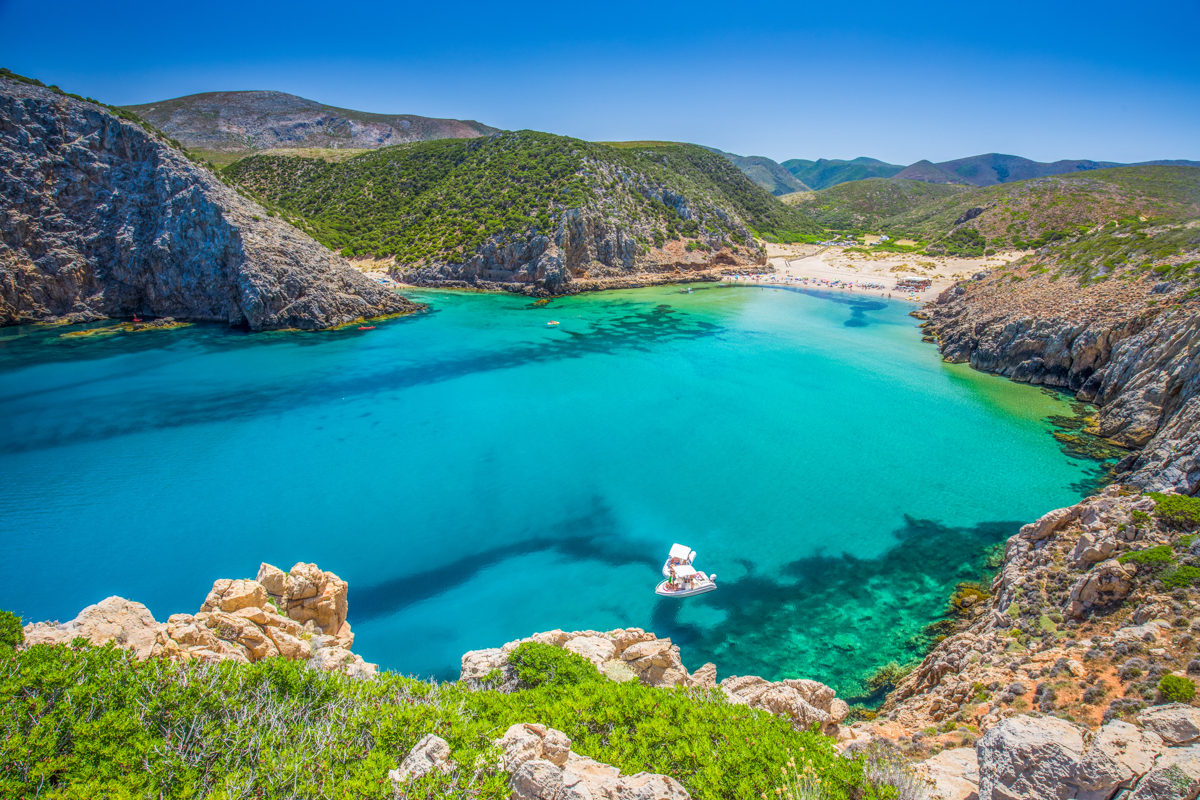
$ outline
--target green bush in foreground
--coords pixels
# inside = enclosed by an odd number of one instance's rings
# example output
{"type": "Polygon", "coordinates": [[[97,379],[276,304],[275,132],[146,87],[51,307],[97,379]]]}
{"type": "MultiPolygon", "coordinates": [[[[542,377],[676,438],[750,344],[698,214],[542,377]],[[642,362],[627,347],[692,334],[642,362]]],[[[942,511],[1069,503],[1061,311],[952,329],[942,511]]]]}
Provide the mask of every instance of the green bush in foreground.
{"type": "Polygon", "coordinates": [[[526,646],[514,665],[535,686],[509,694],[472,690],[456,684],[435,685],[384,672],[370,682],[312,670],[303,665],[274,657],[251,665],[137,661],[113,644],[97,648],[79,639],[71,647],[39,645],[0,655],[0,797],[325,798],[390,798],[393,791],[385,776],[426,733],[433,732],[450,742],[454,769],[409,786],[409,797],[508,798],[508,776],[497,770],[494,740],[515,722],[538,722],[558,728],[572,738],[574,751],[633,773],[646,770],[675,776],[697,800],[752,797],[774,792],[775,780],[790,757],[820,776],[830,798],[878,800],[895,795],[864,775],[863,761],[837,758],[830,738],[794,730],[782,719],[727,702],[719,691],[660,689],[601,680],[583,658],[543,645],[526,646]],[[593,675],[577,669],[582,661],[593,675]]]}
{"type": "Polygon", "coordinates": [[[1196,692],[1195,684],[1189,679],[1173,675],[1166,675],[1160,681],[1158,687],[1160,695],[1164,703],[1189,703],[1194,699],[1196,692]]]}
{"type": "Polygon", "coordinates": [[[0,610],[0,647],[15,648],[24,642],[24,636],[21,618],[11,612],[0,610]]]}

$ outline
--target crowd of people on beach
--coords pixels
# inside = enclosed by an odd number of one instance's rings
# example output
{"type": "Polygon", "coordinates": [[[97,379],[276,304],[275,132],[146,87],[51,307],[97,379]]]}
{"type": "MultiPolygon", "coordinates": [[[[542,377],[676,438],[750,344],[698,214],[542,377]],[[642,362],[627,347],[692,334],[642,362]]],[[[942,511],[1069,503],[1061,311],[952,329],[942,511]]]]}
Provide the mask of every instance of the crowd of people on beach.
{"type": "MultiPolygon", "coordinates": [[[[777,285],[811,287],[835,289],[852,292],[856,290],[863,291],[879,292],[880,296],[893,297],[894,291],[880,283],[871,281],[852,281],[836,279],[826,279],[774,274],[766,275],[750,275],[728,274],[722,276],[722,281],[738,284],[757,285],[777,285]]],[[[895,293],[904,299],[917,302],[924,301],[920,293],[909,289],[905,289],[895,293]]]]}

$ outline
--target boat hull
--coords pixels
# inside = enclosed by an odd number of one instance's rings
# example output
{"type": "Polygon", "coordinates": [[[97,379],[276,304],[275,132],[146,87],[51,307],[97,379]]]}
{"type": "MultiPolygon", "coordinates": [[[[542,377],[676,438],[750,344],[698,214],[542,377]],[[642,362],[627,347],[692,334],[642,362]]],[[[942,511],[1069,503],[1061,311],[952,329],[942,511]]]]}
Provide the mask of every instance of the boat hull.
{"type": "Polygon", "coordinates": [[[707,583],[694,588],[677,591],[671,591],[669,588],[669,581],[663,581],[655,588],[655,593],[661,596],[673,598],[683,598],[695,596],[713,591],[719,587],[714,583],[707,583]]]}

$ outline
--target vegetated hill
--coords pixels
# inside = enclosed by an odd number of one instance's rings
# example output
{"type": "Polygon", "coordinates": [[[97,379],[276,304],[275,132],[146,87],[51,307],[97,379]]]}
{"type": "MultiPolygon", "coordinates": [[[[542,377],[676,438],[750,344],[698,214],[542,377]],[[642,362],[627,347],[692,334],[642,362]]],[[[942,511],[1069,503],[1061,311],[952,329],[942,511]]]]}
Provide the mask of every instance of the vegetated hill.
{"type": "Polygon", "coordinates": [[[640,274],[761,261],[762,252],[752,235],[780,239],[821,232],[818,225],[753,183],[725,158],[692,144],[629,143],[612,147],[528,130],[471,140],[443,140],[385,148],[338,163],[298,157],[251,156],[228,167],[225,174],[324,243],[348,255],[393,258],[402,279],[423,284],[471,284],[538,294],[571,292],[640,274]]]}
{"type": "Polygon", "coordinates": [[[840,229],[875,230],[888,219],[963,192],[969,191],[968,187],[899,179],[870,178],[838,184],[830,188],[815,192],[799,193],[782,198],[827,228],[840,229]]]}
{"type": "Polygon", "coordinates": [[[939,184],[968,183],[964,179],[927,160],[921,160],[905,168],[893,177],[903,180],[912,180],[939,184]]]}
{"type": "Polygon", "coordinates": [[[782,163],[783,167],[810,187],[817,190],[828,188],[841,183],[872,178],[887,178],[895,175],[904,169],[903,165],[890,164],[869,157],[860,157],[851,160],[829,159],[820,159],[813,161],[798,159],[791,159],[782,163]]]}
{"type": "MultiPolygon", "coordinates": [[[[1056,237],[1075,233],[1118,219],[1137,217],[1168,219],[1200,215],[1200,167],[1138,166],[1053,176],[955,192],[880,220],[878,228],[931,241],[939,240],[965,228],[975,232],[992,249],[1037,247],[1056,237]]],[[[977,241],[970,249],[979,249],[985,245],[977,241]]]]}
{"type": "Polygon", "coordinates": [[[402,143],[450,138],[468,138],[489,135],[499,130],[471,120],[438,119],[407,114],[378,114],[334,107],[286,93],[274,91],[236,91],[203,93],[126,108],[181,142],[188,148],[214,160],[227,162],[240,155],[273,148],[378,148],[402,143]]]}
{"type": "Polygon", "coordinates": [[[794,159],[783,162],[785,168],[814,189],[825,189],[842,183],[878,177],[948,184],[956,183],[981,187],[1042,177],[1126,166],[1200,166],[1198,161],[1164,160],[1127,164],[1086,160],[1062,160],[1050,163],[1038,162],[1023,157],[994,153],[934,163],[924,159],[906,167],[863,157],[848,161],[825,159],[814,161],[794,159]]]}
{"type": "Polygon", "coordinates": [[[719,150],[715,148],[705,147],[706,149],[723,156],[736,166],[753,181],[773,194],[778,196],[800,191],[806,191],[811,188],[778,163],[764,156],[741,156],[719,150]]]}

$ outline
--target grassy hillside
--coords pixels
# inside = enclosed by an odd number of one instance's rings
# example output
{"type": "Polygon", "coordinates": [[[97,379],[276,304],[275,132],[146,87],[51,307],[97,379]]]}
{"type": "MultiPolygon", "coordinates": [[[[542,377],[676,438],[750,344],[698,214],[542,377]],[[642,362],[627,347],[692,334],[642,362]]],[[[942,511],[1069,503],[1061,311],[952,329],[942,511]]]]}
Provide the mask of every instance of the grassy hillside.
{"type": "Polygon", "coordinates": [[[1092,227],[1115,219],[1138,216],[1172,218],[1200,215],[1200,168],[1152,166],[1116,168],[1049,177],[957,192],[879,220],[880,228],[929,240],[936,239],[961,226],[975,229],[993,248],[1037,246],[1048,233],[1092,227]]]}
{"type": "Polygon", "coordinates": [[[842,183],[821,191],[795,195],[785,199],[807,215],[828,228],[843,230],[874,230],[882,227],[889,219],[967,191],[966,187],[897,179],[874,178],[842,183]]]}
{"type": "Polygon", "coordinates": [[[860,157],[852,160],[820,159],[815,161],[792,159],[783,162],[782,166],[808,186],[815,190],[825,189],[842,183],[873,178],[890,178],[905,168],[901,165],[890,164],[872,158],[860,157]]]}
{"type": "Polygon", "coordinates": [[[252,156],[227,167],[226,175],[327,245],[351,255],[395,257],[400,264],[460,264],[485,245],[505,245],[557,234],[567,213],[581,209],[629,232],[642,252],[673,239],[684,239],[704,247],[752,247],[751,232],[778,238],[820,231],[816,224],[753,183],[723,157],[689,144],[634,143],[612,146],[523,130],[474,140],[443,140],[385,148],[339,162],[287,156],[252,156]]]}
{"type": "Polygon", "coordinates": [[[435,733],[450,743],[452,768],[448,774],[436,772],[405,787],[409,798],[509,798],[509,777],[498,764],[499,751],[490,744],[512,724],[539,721],[570,736],[572,751],[619,767],[626,775],[646,770],[674,776],[696,800],[769,796],[787,782],[780,769],[807,771],[820,778],[823,798],[877,800],[898,795],[884,782],[897,771],[866,770],[863,757],[839,758],[830,738],[795,731],[782,719],[727,702],[720,691],[654,688],[606,680],[586,659],[550,646],[525,644],[509,657],[520,681],[515,690],[473,689],[461,684],[434,685],[388,673],[367,681],[319,671],[276,657],[251,664],[180,664],[158,659],[139,662],[113,644],[97,648],[80,639],[72,647],[41,645],[17,652],[0,644],[0,796],[67,798],[393,798],[388,774],[426,733],[435,733]]]}

